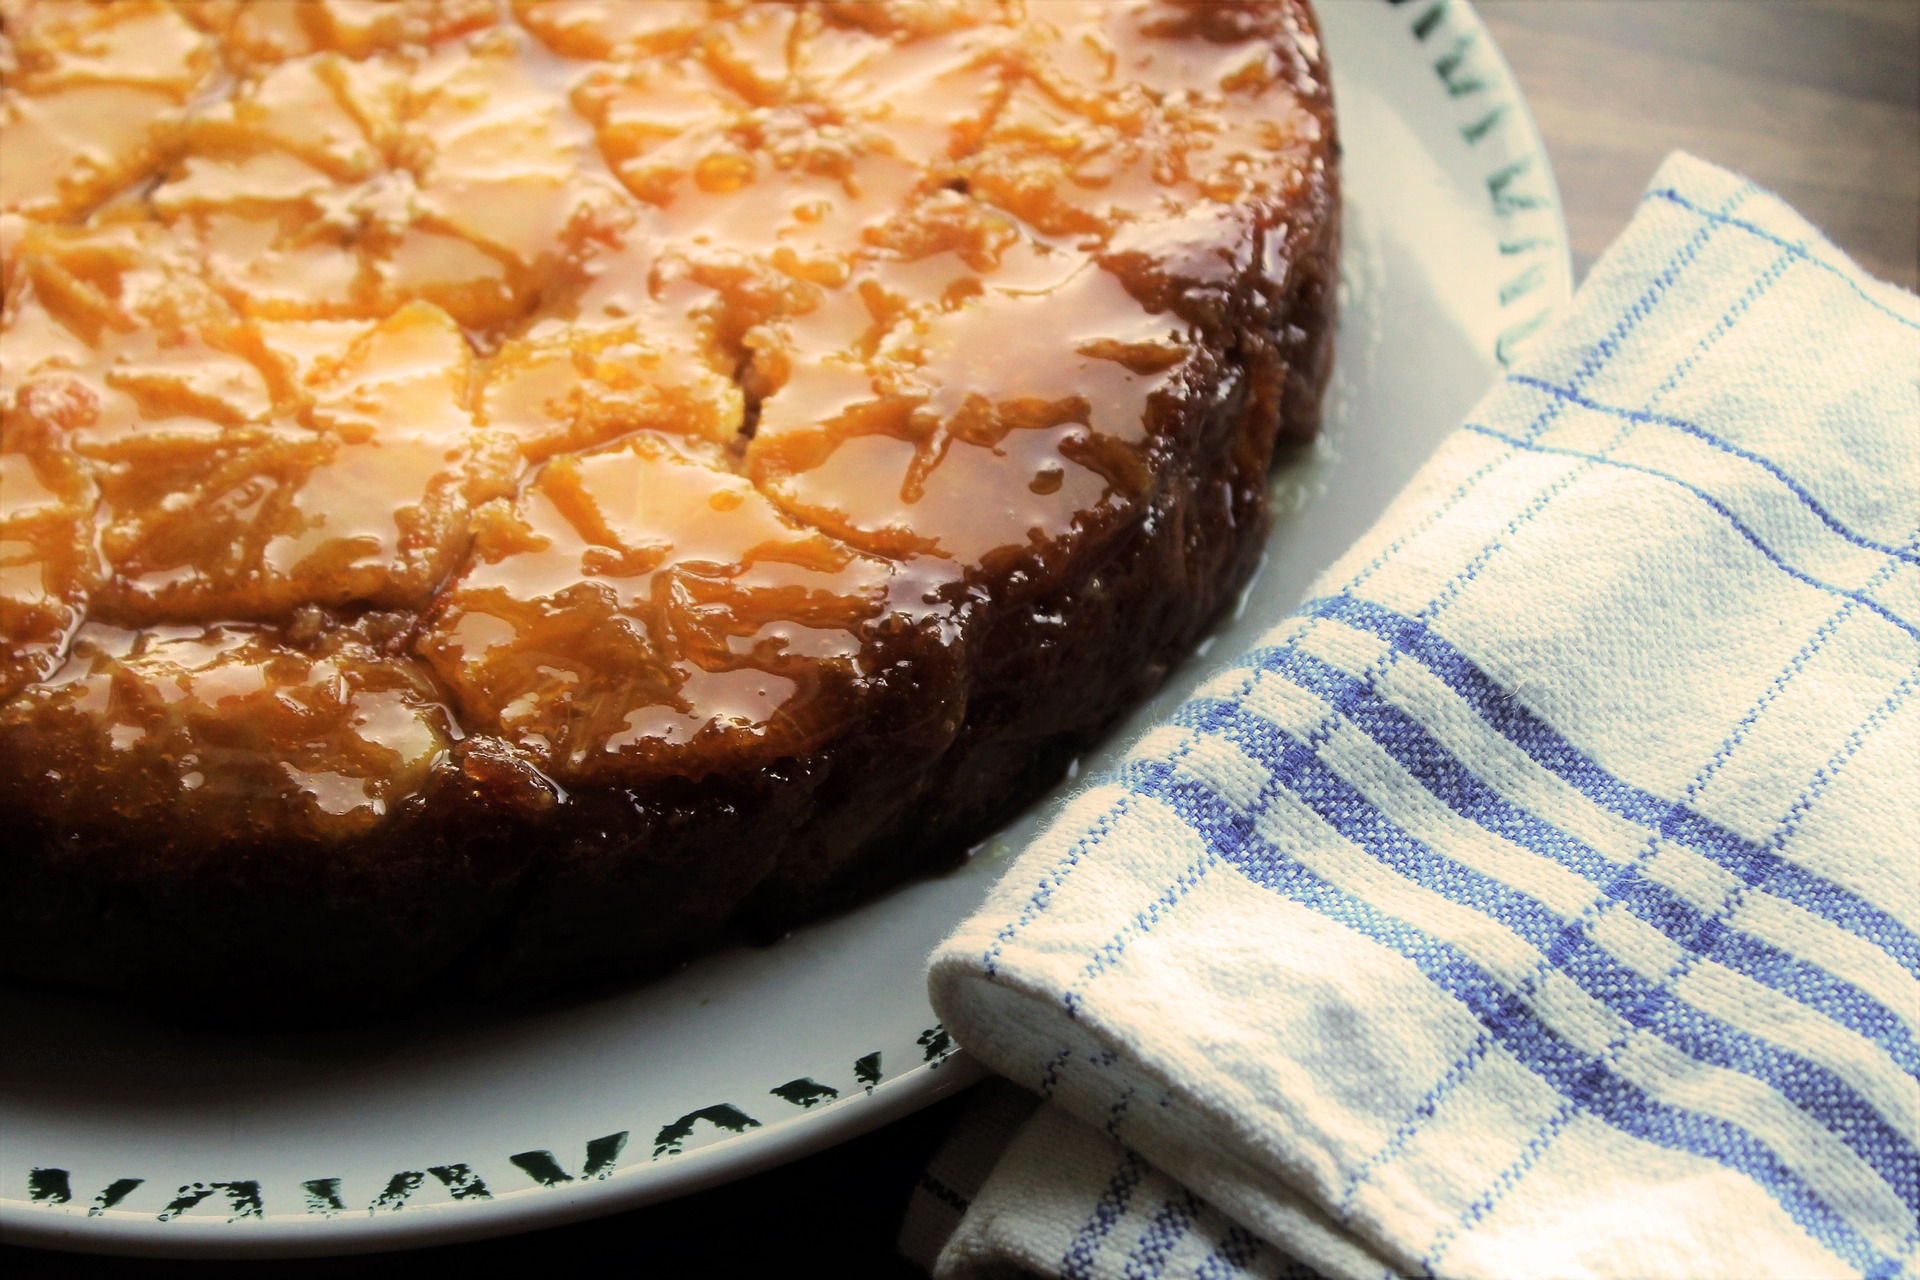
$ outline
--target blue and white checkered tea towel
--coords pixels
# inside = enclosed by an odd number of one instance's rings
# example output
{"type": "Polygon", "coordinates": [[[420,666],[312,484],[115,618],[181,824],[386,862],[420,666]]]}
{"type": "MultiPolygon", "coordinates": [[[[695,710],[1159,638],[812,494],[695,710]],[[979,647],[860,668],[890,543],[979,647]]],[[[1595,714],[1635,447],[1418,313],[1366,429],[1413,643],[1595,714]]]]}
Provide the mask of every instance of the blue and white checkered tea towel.
{"type": "Polygon", "coordinates": [[[1103,1277],[1439,1274],[1471,1276],[1915,1275],[1920,1188],[1920,299],[1868,277],[1781,203],[1727,172],[1682,155],[1662,167],[1627,233],[1600,262],[1553,334],[1543,336],[1293,616],[1137,745],[1116,775],[1081,795],[931,961],[933,1004],[967,1050],[1047,1101],[1012,1141],[941,1256],[940,1274],[1103,1277]]]}

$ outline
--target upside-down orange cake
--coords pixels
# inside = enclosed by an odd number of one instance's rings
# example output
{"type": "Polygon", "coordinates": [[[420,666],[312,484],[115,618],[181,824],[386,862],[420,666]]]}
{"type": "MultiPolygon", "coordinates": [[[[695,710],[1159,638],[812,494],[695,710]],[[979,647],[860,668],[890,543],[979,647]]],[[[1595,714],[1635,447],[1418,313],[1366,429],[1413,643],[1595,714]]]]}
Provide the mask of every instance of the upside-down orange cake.
{"type": "Polygon", "coordinates": [[[773,926],[943,862],[1030,798],[1191,646],[1259,557],[1275,441],[1312,435],[1328,365],[1339,224],[1334,133],[1321,49],[1306,2],[750,3],[632,0],[0,0],[0,414],[0,625],[0,969],[27,978],[249,1005],[298,993],[363,1006],[458,982],[527,987],[630,970],[696,946],[735,919],[773,926]]]}

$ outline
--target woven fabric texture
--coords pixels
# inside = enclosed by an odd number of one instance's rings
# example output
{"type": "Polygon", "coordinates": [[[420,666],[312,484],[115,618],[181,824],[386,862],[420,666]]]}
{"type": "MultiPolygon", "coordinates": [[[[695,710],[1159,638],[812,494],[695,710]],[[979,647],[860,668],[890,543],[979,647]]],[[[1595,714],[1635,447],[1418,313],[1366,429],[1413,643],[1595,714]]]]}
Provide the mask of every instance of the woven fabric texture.
{"type": "Polygon", "coordinates": [[[1779,200],[1702,161],[1674,156],[1552,332],[1542,335],[1301,607],[1078,798],[931,960],[933,1004],[965,1049],[1045,1100],[975,1195],[939,1260],[943,1278],[1029,1272],[1067,1277],[1914,1275],[1920,1222],[1920,299],[1865,275],[1779,200]]]}

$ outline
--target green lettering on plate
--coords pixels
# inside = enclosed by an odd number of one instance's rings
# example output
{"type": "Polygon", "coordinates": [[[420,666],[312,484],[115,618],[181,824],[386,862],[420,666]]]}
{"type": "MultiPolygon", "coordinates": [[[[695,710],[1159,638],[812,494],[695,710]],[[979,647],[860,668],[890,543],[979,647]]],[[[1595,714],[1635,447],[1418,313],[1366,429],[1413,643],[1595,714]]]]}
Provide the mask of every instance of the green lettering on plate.
{"type": "Polygon", "coordinates": [[[385,1188],[368,1207],[370,1212],[382,1210],[397,1211],[425,1179],[424,1171],[403,1171],[394,1174],[385,1188]]]}
{"type": "Polygon", "coordinates": [[[340,1179],[336,1177],[308,1180],[301,1183],[305,1198],[306,1213],[330,1216],[345,1211],[345,1206],[339,1194],[340,1179]]]}
{"type": "MultiPolygon", "coordinates": [[[[590,1140],[586,1146],[586,1160],[582,1173],[583,1178],[603,1178],[610,1174],[629,1137],[627,1130],[590,1140]]],[[[535,1150],[511,1155],[508,1160],[543,1185],[552,1186],[574,1180],[559,1164],[550,1150],[535,1150]]],[[[481,1183],[480,1190],[464,1193],[474,1195],[490,1195],[481,1183]]],[[[467,1166],[450,1166],[464,1170],[467,1166]]]]}
{"type": "Polygon", "coordinates": [[[822,1102],[837,1098],[840,1092],[834,1087],[818,1083],[810,1078],[802,1077],[775,1087],[769,1091],[773,1095],[802,1108],[810,1108],[822,1102]]]}
{"type": "Polygon", "coordinates": [[[656,1137],[653,1158],[658,1159],[665,1155],[680,1154],[685,1141],[692,1133],[696,1124],[704,1120],[726,1131],[743,1132],[748,1128],[760,1127],[761,1122],[729,1104],[717,1104],[688,1113],[676,1121],[662,1127],[656,1137]]]}
{"type": "MultiPolygon", "coordinates": [[[[465,1162],[443,1166],[431,1166],[428,1171],[446,1187],[451,1198],[458,1200],[470,1198],[481,1199],[491,1199],[491,1193],[484,1182],[465,1162]]],[[[596,1168],[590,1143],[589,1150],[589,1160],[586,1172],[588,1176],[602,1176],[596,1168]]],[[[611,1135],[619,1140],[619,1145],[624,1146],[625,1134],[611,1135]]]]}
{"type": "Polygon", "coordinates": [[[96,1198],[88,1210],[88,1217],[99,1216],[118,1205],[126,1196],[143,1183],[144,1179],[134,1178],[120,1178],[109,1184],[96,1198]]]}
{"type": "Polygon", "coordinates": [[[224,1192],[230,1209],[229,1222],[264,1216],[259,1182],[251,1180],[188,1184],[180,1188],[178,1194],[157,1216],[158,1221],[164,1222],[176,1219],[218,1192],[224,1192]]]}
{"type": "Polygon", "coordinates": [[[68,1203],[71,1199],[69,1170],[57,1168],[34,1168],[28,1174],[28,1194],[31,1201],[39,1203],[68,1203]]]}
{"type": "Polygon", "coordinates": [[[936,1065],[952,1054],[957,1048],[943,1025],[937,1025],[922,1032],[916,1042],[923,1047],[924,1055],[923,1061],[927,1064],[936,1065]]]}

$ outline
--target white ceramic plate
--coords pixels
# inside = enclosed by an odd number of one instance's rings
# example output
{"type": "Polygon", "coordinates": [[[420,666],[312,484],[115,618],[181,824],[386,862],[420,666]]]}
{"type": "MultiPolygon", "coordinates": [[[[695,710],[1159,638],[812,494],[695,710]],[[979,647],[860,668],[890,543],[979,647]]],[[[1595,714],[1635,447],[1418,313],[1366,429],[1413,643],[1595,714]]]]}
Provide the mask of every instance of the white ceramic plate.
{"type": "MultiPolygon", "coordinates": [[[[264,1256],[374,1250],[510,1232],[636,1206],[742,1176],[870,1129],[967,1084],[979,1074],[939,1029],[924,997],[922,960],[1057,805],[1044,800],[949,877],[914,885],[765,949],[718,953],[665,980],[623,994],[515,1014],[447,1013],[347,1032],[263,1037],[193,1033],[149,1022],[110,1005],[36,994],[0,992],[0,1231],[18,1243],[109,1252],[264,1256]]],[[[1530,117],[1501,57],[1463,0],[1322,0],[1345,148],[1347,239],[1344,310],[1330,420],[1322,446],[1278,479],[1281,514],[1266,567],[1233,620],[1084,768],[1100,770],[1137,731],[1164,716],[1223,658],[1239,651],[1298,600],[1306,584],[1370,523],[1488,383],[1500,361],[1570,295],[1570,265],[1554,181],[1530,117]]]]}

